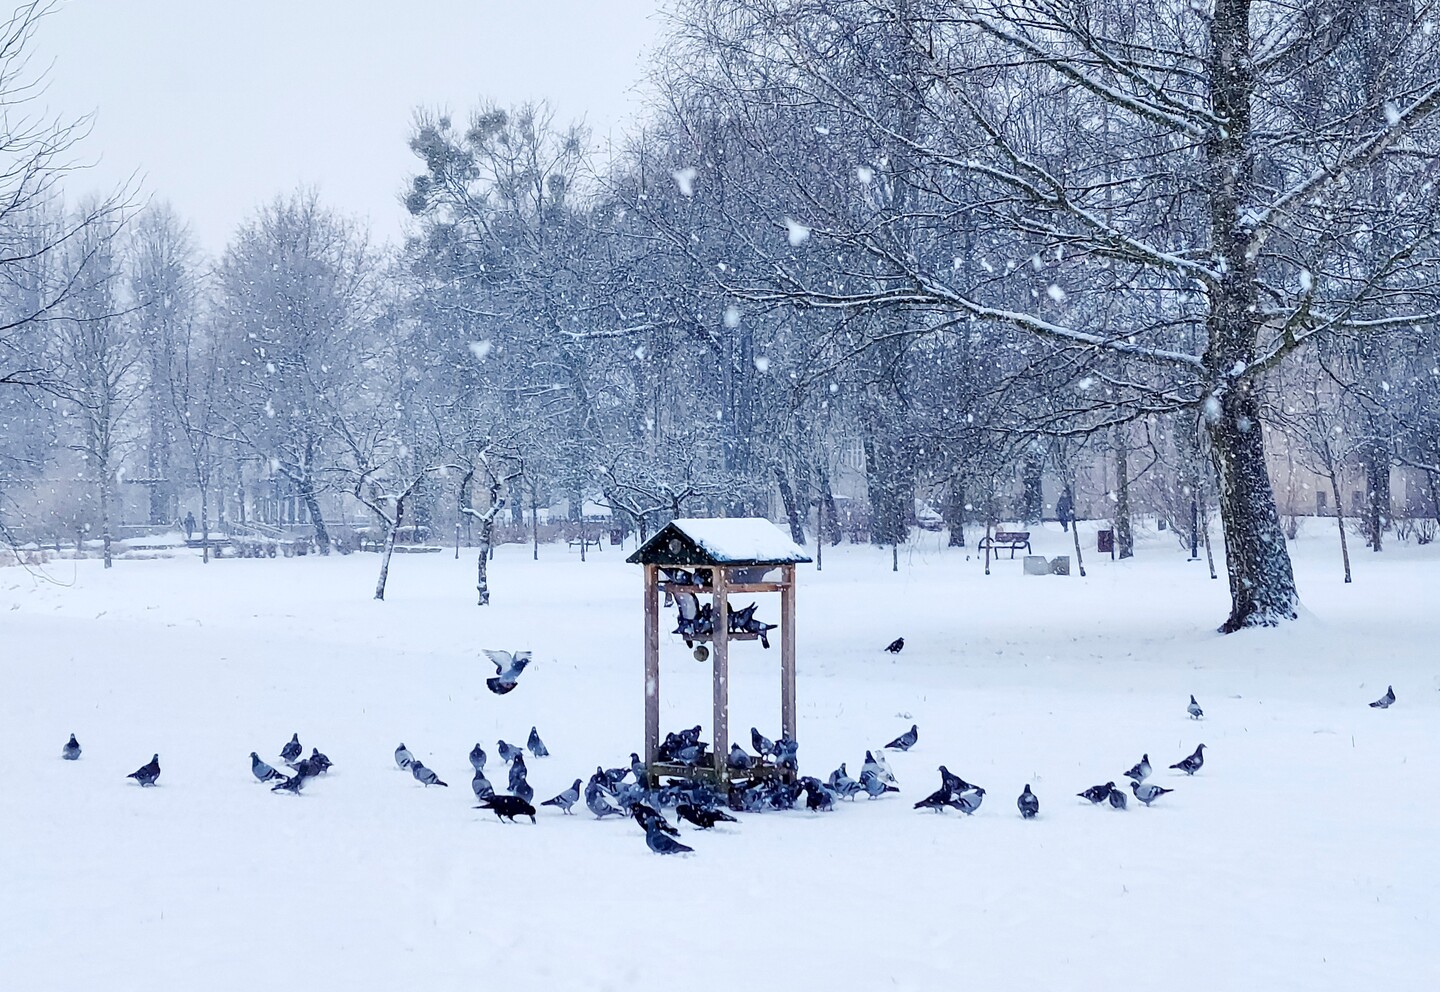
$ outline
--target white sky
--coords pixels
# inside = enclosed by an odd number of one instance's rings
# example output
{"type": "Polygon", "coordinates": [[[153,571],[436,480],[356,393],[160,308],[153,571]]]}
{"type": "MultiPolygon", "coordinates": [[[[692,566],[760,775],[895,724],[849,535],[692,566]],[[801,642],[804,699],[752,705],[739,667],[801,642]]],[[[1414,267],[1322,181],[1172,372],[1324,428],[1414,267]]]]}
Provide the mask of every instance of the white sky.
{"type": "Polygon", "coordinates": [[[660,37],[659,0],[98,0],[65,0],[37,31],[33,65],[52,67],[43,102],[53,114],[97,114],[93,130],[81,151],[97,165],[70,186],[71,195],[113,186],[138,172],[144,194],[169,201],[192,225],[201,247],[218,255],[235,226],[260,203],[303,184],[316,186],[327,205],[367,220],[376,239],[398,237],[406,217],[397,197],[418,163],[405,145],[415,106],[443,107],[462,117],[484,98],[506,106],[530,99],[549,99],[561,124],[583,116],[599,139],[620,135],[638,110],[646,55],[660,37]]]}

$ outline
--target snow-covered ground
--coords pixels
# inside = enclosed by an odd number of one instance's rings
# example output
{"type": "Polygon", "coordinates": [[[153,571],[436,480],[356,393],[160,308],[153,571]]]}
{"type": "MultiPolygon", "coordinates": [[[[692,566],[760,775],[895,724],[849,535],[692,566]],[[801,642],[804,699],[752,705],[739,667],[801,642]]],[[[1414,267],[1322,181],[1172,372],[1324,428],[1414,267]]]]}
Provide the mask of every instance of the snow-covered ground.
{"type": "MultiPolygon", "coordinates": [[[[980,563],[924,534],[890,573],[888,551],[827,548],[823,573],[801,566],[798,633],[801,766],[820,777],[918,722],[919,746],[890,758],[903,794],[822,813],[754,814],[726,830],[684,834],[697,853],[685,859],[653,856],[633,823],[541,811],[539,825],[503,826],[473,806],[466,752],[481,740],[500,782],[496,737],[519,743],[534,723],[554,756],[529,763],[538,802],[641,746],[641,575],[611,548],[583,563],[562,548],[502,548],[492,570],[493,607],[473,607],[473,559],[424,554],[395,559],[388,602],[371,602],[376,556],[264,560],[55,563],[41,582],[22,568],[0,569],[0,751],[8,765],[0,802],[0,987],[21,992],[306,989],[900,989],[971,988],[1432,989],[1439,973],[1440,863],[1434,850],[1439,802],[1440,553],[1431,548],[1356,553],[1356,584],[1342,585],[1332,529],[1313,521],[1294,549],[1308,616],[1284,629],[1218,637],[1226,588],[1160,537],[1128,563],[1089,556],[1090,577],[1022,577],[1018,558],[984,577],[980,563]],[[298,798],[273,794],[249,775],[249,751],[271,760],[293,731],[337,764],[298,798]],[[1074,793],[1120,775],[1145,751],[1158,767],[1152,780],[1177,790],[1149,809],[1092,808],[1074,793]],[[976,817],[912,811],[944,764],[990,792],[976,817]],[[485,692],[483,648],[532,648],[537,660],[508,697],[485,692]],[[400,740],[452,786],[427,790],[392,765],[400,740]],[[1208,763],[1193,780],[1164,769],[1204,741],[1208,763]],[[159,751],[160,786],[142,790],[124,777],[159,751]],[[1030,782],[1042,803],[1039,820],[1022,822],[1013,799],[1030,782]],[[1393,682],[1400,702],[1387,712],[1365,706],[1393,682]],[[72,730],[85,748],[79,763],[58,758],[72,730]],[[1208,715],[1197,724],[1184,711],[1193,691],[1208,715]],[[896,658],[879,649],[901,634],[907,648],[896,658]]],[[[732,729],[778,733],[778,656],[745,643],[732,649],[732,729]]],[[[669,642],[662,666],[662,725],[708,724],[709,669],[669,642]]],[[[1039,551],[1065,553],[1069,540],[1057,530],[1042,535],[1039,551]]]]}

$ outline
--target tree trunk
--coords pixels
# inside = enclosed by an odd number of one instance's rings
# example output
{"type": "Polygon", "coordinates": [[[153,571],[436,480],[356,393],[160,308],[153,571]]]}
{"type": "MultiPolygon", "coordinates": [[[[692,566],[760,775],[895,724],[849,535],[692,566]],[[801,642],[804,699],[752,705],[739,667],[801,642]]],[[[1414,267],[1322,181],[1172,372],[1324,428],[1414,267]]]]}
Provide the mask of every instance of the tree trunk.
{"type": "Polygon", "coordinates": [[[210,560],[208,516],[208,485],[202,484],[199,486],[202,512],[201,517],[202,549],[202,562],[207,564],[210,560]]]}
{"type": "MultiPolygon", "coordinates": [[[[831,538],[830,542],[832,546],[838,545],[842,537],[837,507],[830,481],[828,470],[823,465],[818,467],[817,471],[821,493],[821,499],[823,508],[828,517],[831,527],[830,532],[831,538]]],[[[1437,514],[1440,514],[1440,508],[1437,508],[1437,514]]]]}
{"type": "Polygon", "coordinates": [[[403,520],[405,496],[397,497],[394,517],[388,521],[387,533],[382,553],[382,561],[374,598],[383,602],[390,564],[398,531],[403,520]]]}
{"type": "Polygon", "coordinates": [[[1363,456],[1365,470],[1367,510],[1366,525],[1368,541],[1373,552],[1383,551],[1383,534],[1390,515],[1390,454],[1380,442],[1370,442],[1365,445],[1363,456]]]}
{"type": "Polygon", "coordinates": [[[1352,582],[1352,578],[1347,539],[1344,526],[1345,519],[1338,475],[1332,460],[1327,459],[1327,472],[1335,501],[1337,525],[1339,532],[1340,543],[1344,568],[1344,581],[1347,585],[1352,582]]]}
{"type": "Polygon", "coordinates": [[[1125,425],[1115,427],[1114,442],[1116,470],[1115,541],[1119,559],[1125,559],[1134,556],[1134,546],[1129,495],[1128,460],[1128,442],[1125,425]]]}
{"type": "Polygon", "coordinates": [[[806,542],[804,530],[804,521],[797,503],[795,493],[784,470],[780,465],[776,465],[774,469],[792,537],[796,544],[802,547],[806,542]]]}
{"type": "Polygon", "coordinates": [[[102,475],[99,488],[101,524],[104,568],[108,569],[112,567],[112,542],[110,512],[110,490],[108,468],[102,475]]]}
{"type": "Polygon", "coordinates": [[[943,505],[944,520],[949,532],[948,547],[965,547],[964,520],[964,487],[963,482],[956,480],[949,486],[946,499],[943,505]]]}
{"type": "Polygon", "coordinates": [[[1222,407],[1208,424],[1219,489],[1219,503],[1232,602],[1231,615],[1219,629],[1223,634],[1253,626],[1275,626],[1280,620],[1296,619],[1298,600],[1292,568],[1266,465],[1258,399],[1243,383],[1208,401],[1222,407]]]}
{"type": "Polygon", "coordinates": [[[1038,455],[1029,455],[1023,462],[1021,468],[1022,486],[1020,516],[1024,524],[1039,524],[1043,516],[1043,459],[1038,455]]]}
{"type": "Polygon", "coordinates": [[[310,515],[315,534],[318,552],[322,555],[329,555],[331,546],[330,537],[326,528],[318,502],[312,488],[307,480],[303,488],[302,497],[310,515]]]}
{"type": "Polygon", "coordinates": [[[480,527],[479,548],[477,559],[477,606],[485,606],[490,604],[490,592],[488,584],[488,564],[493,528],[493,515],[488,515],[481,519],[480,527]]]}

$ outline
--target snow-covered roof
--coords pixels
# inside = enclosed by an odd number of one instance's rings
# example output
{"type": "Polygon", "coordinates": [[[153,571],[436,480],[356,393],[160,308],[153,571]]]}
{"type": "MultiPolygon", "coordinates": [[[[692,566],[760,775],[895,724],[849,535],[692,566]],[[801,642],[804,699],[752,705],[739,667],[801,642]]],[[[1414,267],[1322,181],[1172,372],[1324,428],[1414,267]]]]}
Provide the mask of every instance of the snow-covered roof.
{"type": "Polygon", "coordinates": [[[782,564],[810,562],[804,550],[769,520],[762,518],[676,518],[664,527],[627,560],[632,563],[688,565],[752,564],[782,564]]]}

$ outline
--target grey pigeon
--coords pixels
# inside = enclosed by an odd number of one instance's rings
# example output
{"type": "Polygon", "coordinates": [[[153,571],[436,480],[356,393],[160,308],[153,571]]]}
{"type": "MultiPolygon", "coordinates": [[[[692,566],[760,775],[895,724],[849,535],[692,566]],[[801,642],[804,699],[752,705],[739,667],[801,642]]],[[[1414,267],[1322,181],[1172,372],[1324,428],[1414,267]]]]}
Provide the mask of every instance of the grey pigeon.
{"type": "Polygon", "coordinates": [[[693,849],[681,843],[662,830],[658,822],[652,820],[646,828],[646,843],[653,852],[664,855],[692,853],[693,849]]]}
{"type": "Polygon", "coordinates": [[[1023,819],[1032,819],[1038,814],[1039,806],[1038,798],[1033,793],[1029,784],[1025,784],[1023,793],[1017,798],[1017,807],[1023,819]]]}
{"type": "Polygon", "coordinates": [[[609,803],[600,787],[594,784],[592,779],[592,784],[586,787],[585,794],[586,804],[591,813],[595,815],[597,819],[602,819],[607,816],[623,816],[624,812],[609,803]]]}
{"type": "Polygon", "coordinates": [[[507,651],[485,649],[484,653],[496,667],[496,676],[486,680],[487,687],[497,695],[507,694],[515,688],[521,673],[531,660],[531,651],[519,651],[512,653],[507,651]]]}
{"type": "Polygon", "coordinates": [[[862,779],[867,772],[873,774],[886,784],[898,786],[898,782],[891,771],[883,753],[876,754],[867,750],[862,768],[862,779]]]}
{"type": "Polygon", "coordinates": [[[776,763],[777,767],[794,771],[798,769],[798,742],[785,736],[775,741],[776,763]]]}
{"type": "Polygon", "coordinates": [[[758,732],[757,728],[751,727],[752,749],[758,753],[762,759],[768,755],[773,755],[775,750],[775,743],[758,732]]]}
{"type": "Polygon", "coordinates": [[[848,776],[844,762],[840,767],[833,772],[828,783],[829,788],[838,796],[844,799],[849,799],[853,801],[857,793],[864,791],[860,783],[848,776]]]}
{"type": "Polygon", "coordinates": [[[497,741],[497,752],[501,760],[506,763],[512,762],[518,757],[523,757],[523,749],[513,746],[502,739],[497,741]]]}
{"type": "Polygon", "coordinates": [[[1136,798],[1148,807],[1153,801],[1174,790],[1157,786],[1149,783],[1139,782],[1131,782],[1131,789],[1136,798]]]}
{"type": "Polygon", "coordinates": [[[486,753],[478,742],[477,742],[469,754],[469,759],[474,769],[477,773],[483,772],[487,759],[486,753]]]}
{"type": "Polygon", "coordinates": [[[528,802],[533,798],[534,791],[527,781],[527,769],[523,755],[517,755],[509,770],[509,792],[513,795],[517,796],[528,802]]]}
{"type": "Polygon", "coordinates": [[[435,772],[426,767],[418,760],[414,760],[409,768],[413,777],[427,787],[433,785],[448,787],[446,783],[438,778],[435,772]]]}
{"type": "Polygon", "coordinates": [[[307,776],[297,771],[295,775],[287,777],[281,775],[281,781],[272,786],[272,792],[287,792],[293,795],[299,795],[307,776]]]}
{"type": "Polygon", "coordinates": [[[402,741],[396,749],[394,753],[395,761],[398,767],[402,770],[410,770],[415,761],[413,756],[402,741]]]}
{"type": "Polygon", "coordinates": [[[480,770],[476,772],[472,780],[472,789],[477,800],[482,800],[494,795],[494,790],[492,785],[480,770]]]}
{"type": "Polygon", "coordinates": [[[1108,801],[1113,808],[1124,811],[1127,807],[1127,801],[1123,791],[1112,787],[1108,795],[1108,801]]]}
{"type": "Polygon", "coordinates": [[[161,771],[157,753],[152,757],[151,761],[126,777],[136,780],[142,787],[153,786],[161,771]]]}
{"type": "Polygon", "coordinates": [[[968,815],[972,815],[978,810],[986,793],[984,789],[979,787],[975,787],[957,797],[958,809],[968,815]]]}
{"type": "Polygon", "coordinates": [[[1147,754],[1142,755],[1142,759],[1125,772],[1125,777],[1129,778],[1135,781],[1143,781],[1148,778],[1152,770],[1147,754]]]}
{"type": "Polygon", "coordinates": [[[641,783],[645,782],[648,777],[647,770],[645,764],[639,757],[638,753],[632,752],[630,756],[630,770],[636,781],[641,783]]]}
{"type": "Polygon", "coordinates": [[[737,744],[733,744],[727,758],[727,767],[737,770],[748,770],[754,767],[754,758],[737,744]]]}
{"type": "Polygon", "coordinates": [[[485,799],[475,808],[489,809],[495,812],[497,819],[513,823],[516,816],[525,815],[529,817],[533,825],[536,821],[536,812],[533,806],[526,800],[516,796],[504,795],[495,795],[485,799]]]}
{"type": "Polygon", "coordinates": [[[284,775],[258,757],[258,753],[251,751],[250,755],[252,762],[252,772],[258,781],[263,782],[286,778],[284,775]]]}
{"type": "Polygon", "coordinates": [[[910,730],[899,736],[884,746],[888,749],[897,749],[903,751],[907,751],[918,742],[918,726],[913,723],[910,730]]]}
{"type": "Polygon", "coordinates": [[[863,772],[860,781],[861,785],[872,800],[888,792],[899,792],[897,787],[887,784],[875,773],[867,770],[863,772]]]}
{"type": "Polygon", "coordinates": [[[542,758],[550,756],[548,751],[538,734],[536,727],[532,726],[527,741],[527,748],[535,758],[542,758]]]}
{"type": "Polygon", "coordinates": [[[570,814],[571,807],[580,800],[581,780],[577,778],[571,787],[549,800],[544,801],[541,805],[559,807],[563,814],[570,814]]]}
{"type": "Polygon", "coordinates": [[[1203,751],[1206,745],[1201,743],[1191,755],[1168,767],[1180,770],[1191,776],[1202,767],[1204,762],[1203,751]]]}
{"type": "Polygon", "coordinates": [[[1187,708],[1187,712],[1192,719],[1202,719],[1204,714],[1202,709],[1197,702],[1194,695],[1191,694],[1187,708]]]}
{"type": "Polygon", "coordinates": [[[1077,794],[1080,798],[1085,798],[1093,804],[1097,804],[1105,801],[1114,791],[1114,781],[1101,785],[1092,786],[1081,793],[1077,794]]]}
{"type": "Polygon", "coordinates": [[[1372,708],[1387,709],[1397,700],[1392,686],[1387,686],[1387,693],[1368,705],[1372,708]]]}
{"type": "Polygon", "coordinates": [[[77,760],[81,754],[81,747],[75,736],[72,732],[68,741],[62,748],[62,758],[66,760],[77,760]]]}
{"type": "Polygon", "coordinates": [[[286,743],[279,754],[287,764],[292,763],[299,759],[303,753],[303,749],[298,740],[298,733],[292,735],[290,742],[286,743]]]}

